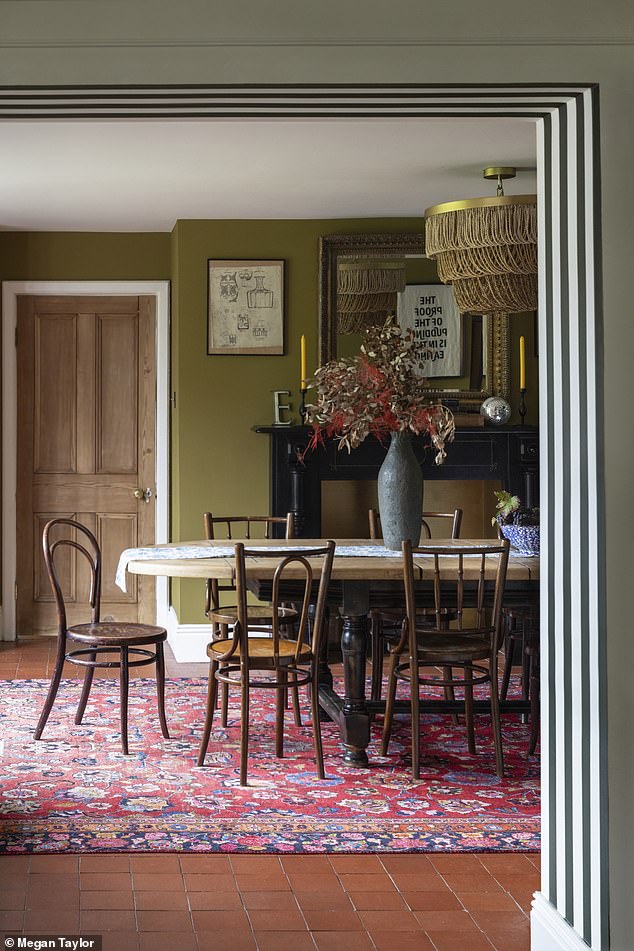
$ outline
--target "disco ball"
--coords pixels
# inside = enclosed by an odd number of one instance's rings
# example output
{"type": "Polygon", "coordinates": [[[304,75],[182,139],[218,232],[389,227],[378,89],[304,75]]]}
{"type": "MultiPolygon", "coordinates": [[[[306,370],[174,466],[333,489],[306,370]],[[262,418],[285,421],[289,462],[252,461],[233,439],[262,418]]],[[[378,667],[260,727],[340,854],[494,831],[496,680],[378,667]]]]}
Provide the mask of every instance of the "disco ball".
{"type": "Polygon", "coordinates": [[[499,396],[490,396],[482,404],[480,410],[481,415],[490,422],[496,425],[502,425],[508,422],[511,416],[511,406],[508,401],[499,396]]]}

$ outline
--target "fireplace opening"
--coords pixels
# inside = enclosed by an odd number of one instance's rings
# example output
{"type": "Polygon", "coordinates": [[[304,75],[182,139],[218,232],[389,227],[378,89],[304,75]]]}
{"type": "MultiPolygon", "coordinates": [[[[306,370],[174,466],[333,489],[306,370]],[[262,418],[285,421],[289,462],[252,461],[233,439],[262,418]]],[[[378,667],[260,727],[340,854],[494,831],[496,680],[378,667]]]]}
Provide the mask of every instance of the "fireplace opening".
{"type": "MultiPolygon", "coordinates": [[[[496,532],[490,521],[495,512],[495,502],[494,491],[503,488],[501,480],[452,480],[433,479],[424,482],[422,511],[448,512],[459,507],[463,509],[463,516],[461,534],[463,538],[496,538],[496,532]]],[[[339,538],[367,538],[369,534],[368,523],[368,509],[378,507],[376,480],[322,480],[321,485],[321,536],[339,538]]]]}

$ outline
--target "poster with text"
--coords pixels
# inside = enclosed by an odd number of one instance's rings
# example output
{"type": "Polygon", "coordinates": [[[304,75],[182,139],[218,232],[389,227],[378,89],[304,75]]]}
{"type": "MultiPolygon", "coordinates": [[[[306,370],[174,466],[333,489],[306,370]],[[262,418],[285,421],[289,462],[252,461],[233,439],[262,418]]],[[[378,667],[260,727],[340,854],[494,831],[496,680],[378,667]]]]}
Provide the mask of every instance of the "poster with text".
{"type": "Polygon", "coordinates": [[[403,330],[412,329],[416,337],[424,346],[423,360],[420,366],[421,375],[429,378],[462,376],[463,348],[461,317],[456,305],[452,287],[443,285],[407,285],[404,291],[398,295],[397,312],[397,320],[403,330]]]}

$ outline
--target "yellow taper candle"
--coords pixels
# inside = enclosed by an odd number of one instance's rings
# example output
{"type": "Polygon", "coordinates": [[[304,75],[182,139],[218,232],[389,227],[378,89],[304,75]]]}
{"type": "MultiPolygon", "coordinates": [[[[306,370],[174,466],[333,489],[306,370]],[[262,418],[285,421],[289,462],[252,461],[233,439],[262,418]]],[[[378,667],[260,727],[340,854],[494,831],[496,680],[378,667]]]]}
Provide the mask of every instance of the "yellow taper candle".
{"type": "Polygon", "coordinates": [[[300,386],[302,390],[306,388],[307,375],[306,372],[306,344],[305,335],[302,335],[300,342],[300,352],[301,374],[301,379],[300,386]]]}
{"type": "Polygon", "coordinates": [[[522,334],[519,339],[520,370],[519,378],[519,383],[520,389],[526,389],[525,372],[525,338],[522,334]]]}

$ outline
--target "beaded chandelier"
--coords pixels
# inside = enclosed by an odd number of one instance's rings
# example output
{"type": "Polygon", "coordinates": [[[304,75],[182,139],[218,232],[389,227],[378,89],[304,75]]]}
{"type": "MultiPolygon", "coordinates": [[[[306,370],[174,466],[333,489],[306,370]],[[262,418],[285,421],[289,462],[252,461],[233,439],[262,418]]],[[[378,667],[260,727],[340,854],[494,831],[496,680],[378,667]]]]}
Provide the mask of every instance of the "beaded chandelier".
{"type": "Polygon", "coordinates": [[[507,314],[535,310],[537,306],[537,220],[535,195],[504,196],[503,180],[516,176],[513,167],[489,167],[482,173],[486,179],[497,179],[497,196],[448,202],[428,208],[425,213],[426,256],[436,259],[440,281],[453,285],[458,310],[463,314],[507,314]]]}

